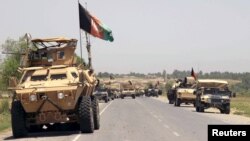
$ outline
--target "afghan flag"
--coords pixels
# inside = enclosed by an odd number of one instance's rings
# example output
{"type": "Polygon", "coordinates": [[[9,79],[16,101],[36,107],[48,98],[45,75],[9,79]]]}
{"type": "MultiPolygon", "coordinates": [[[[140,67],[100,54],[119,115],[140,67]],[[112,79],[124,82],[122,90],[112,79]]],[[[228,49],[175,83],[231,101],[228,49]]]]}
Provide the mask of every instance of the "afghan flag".
{"type": "Polygon", "coordinates": [[[194,71],[192,67],[191,74],[191,76],[196,80],[197,80],[197,76],[194,71]]]}
{"type": "Polygon", "coordinates": [[[84,30],[95,37],[102,38],[100,39],[111,41],[111,43],[114,39],[112,35],[112,31],[104,24],[97,18],[89,13],[79,2],[79,12],[80,28],[84,30]]]}

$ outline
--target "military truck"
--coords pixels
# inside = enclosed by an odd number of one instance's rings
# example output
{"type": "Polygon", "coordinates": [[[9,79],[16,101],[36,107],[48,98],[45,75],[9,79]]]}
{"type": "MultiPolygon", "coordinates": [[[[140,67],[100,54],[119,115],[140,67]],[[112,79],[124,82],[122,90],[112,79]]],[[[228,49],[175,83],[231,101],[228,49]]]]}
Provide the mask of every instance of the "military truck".
{"type": "Polygon", "coordinates": [[[121,96],[120,94],[121,99],[124,99],[124,97],[132,97],[134,100],[136,97],[136,91],[134,86],[130,80],[129,83],[121,83],[121,96]]]}
{"type": "Polygon", "coordinates": [[[93,133],[95,129],[100,129],[100,120],[98,100],[93,94],[93,92],[97,84],[97,81],[93,70],[84,68],[82,65],[77,66],[74,52],[76,47],[77,41],[76,39],[57,38],[51,38],[47,39],[36,39],[32,40],[33,48],[26,51],[22,57],[22,68],[18,68],[22,75],[22,76],[19,82],[11,81],[9,89],[13,91],[13,99],[11,107],[11,118],[13,137],[22,137],[27,135],[29,131],[40,129],[44,125],[49,125],[52,123],[58,124],[62,123],[69,124],[75,124],[75,128],[80,130],[83,133],[93,133]]]}
{"type": "Polygon", "coordinates": [[[174,106],[175,106],[179,107],[181,104],[182,103],[188,104],[191,103],[195,105],[195,99],[196,99],[195,95],[193,95],[194,90],[195,92],[196,86],[196,82],[194,78],[192,77],[185,77],[183,81],[180,85],[176,90],[176,93],[174,106]]]}
{"type": "Polygon", "coordinates": [[[111,82],[108,86],[107,84],[108,90],[108,92],[111,98],[111,99],[120,98],[121,93],[120,89],[121,89],[120,83],[118,82],[111,82]]]}
{"type": "Polygon", "coordinates": [[[108,89],[104,87],[100,87],[96,88],[96,90],[94,92],[95,97],[96,96],[98,100],[102,100],[106,102],[104,103],[108,103],[109,100],[110,102],[109,92],[108,94],[108,89]]]}
{"type": "Polygon", "coordinates": [[[162,94],[162,91],[159,87],[160,84],[159,81],[154,85],[151,83],[149,85],[147,90],[146,88],[145,95],[149,97],[151,96],[156,97],[157,97],[162,94]]]}
{"type": "Polygon", "coordinates": [[[199,79],[201,80],[198,80],[197,89],[194,93],[196,96],[196,111],[199,112],[204,112],[204,109],[211,108],[209,107],[214,107],[219,109],[221,113],[228,114],[230,113],[230,97],[232,94],[232,93],[228,88],[228,83],[227,81],[219,80],[199,79]]]}

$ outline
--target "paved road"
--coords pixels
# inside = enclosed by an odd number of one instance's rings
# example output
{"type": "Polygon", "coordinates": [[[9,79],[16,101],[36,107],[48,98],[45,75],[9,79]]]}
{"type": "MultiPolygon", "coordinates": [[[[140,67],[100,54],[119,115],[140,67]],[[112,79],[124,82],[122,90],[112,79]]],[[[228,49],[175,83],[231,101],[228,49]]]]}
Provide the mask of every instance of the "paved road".
{"type": "MultiPolygon", "coordinates": [[[[228,124],[228,122],[222,119],[211,116],[206,116],[209,114],[215,114],[213,113],[196,113],[191,105],[183,107],[175,107],[173,106],[152,98],[141,97],[141,98],[132,99],[128,98],[122,99],[117,99],[107,104],[103,103],[100,104],[101,112],[101,129],[92,134],[81,134],[77,131],[63,131],[51,132],[35,133],[30,134],[27,138],[15,139],[12,138],[11,132],[6,133],[5,135],[1,135],[0,140],[32,141],[33,140],[46,141],[50,140],[67,141],[80,141],[84,140],[91,141],[141,141],[139,140],[148,141],[167,141],[165,140],[174,141],[207,141],[207,124],[228,124]]],[[[231,116],[229,115],[225,115],[217,114],[217,116],[231,116]]]]}

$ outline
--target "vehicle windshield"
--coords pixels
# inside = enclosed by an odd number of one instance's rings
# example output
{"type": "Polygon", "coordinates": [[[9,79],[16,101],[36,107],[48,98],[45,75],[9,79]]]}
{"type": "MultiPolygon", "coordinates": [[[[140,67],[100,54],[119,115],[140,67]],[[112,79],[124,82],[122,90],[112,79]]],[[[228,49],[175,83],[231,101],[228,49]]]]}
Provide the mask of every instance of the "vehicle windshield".
{"type": "Polygon", "coordinates": [[[204,94],[220,95],[230,95],[230,91],[226,90],[227,89],[217,88],[204,88],[204,94]]]}

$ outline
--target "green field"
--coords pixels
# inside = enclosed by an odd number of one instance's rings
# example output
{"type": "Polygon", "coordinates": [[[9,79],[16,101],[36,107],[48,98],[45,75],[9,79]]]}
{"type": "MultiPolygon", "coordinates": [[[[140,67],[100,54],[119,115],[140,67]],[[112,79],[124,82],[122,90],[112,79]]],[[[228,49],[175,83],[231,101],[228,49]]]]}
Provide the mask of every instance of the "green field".
{"type": "Polygon", "coordinates": [[[11,124],[10,118],[9,105],[9,101],[11,100],[7,99],[0,99],[0,131],[2,131],[6,129],[10,128],[11,124]]]}
{"type": "Polygon", "coordinates": [[[236,98],[232,98],[231,103],[231,108],[237,110],[233,113],[239,115],[244,115],[250,117],[250,96],[239,96],[241,95],[237,96],[236,98]]]}

